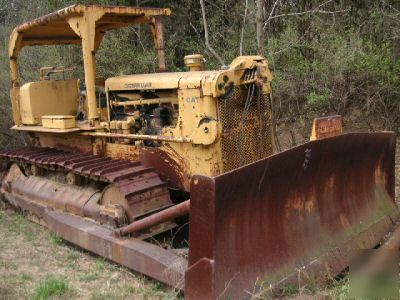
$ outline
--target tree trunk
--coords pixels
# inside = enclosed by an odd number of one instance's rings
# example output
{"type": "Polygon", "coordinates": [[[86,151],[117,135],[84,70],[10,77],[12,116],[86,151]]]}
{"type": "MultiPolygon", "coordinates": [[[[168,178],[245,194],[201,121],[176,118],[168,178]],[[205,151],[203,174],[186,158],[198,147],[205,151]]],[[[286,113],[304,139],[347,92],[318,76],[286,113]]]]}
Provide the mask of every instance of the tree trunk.
{"type": "Polygon", "coordinates": [[[256,20],[257,48],[258,54],[265,57],[264,40],[263,23],[264,19],[263,18],[264,0],[257,0],[257,5],[256,20]]]}

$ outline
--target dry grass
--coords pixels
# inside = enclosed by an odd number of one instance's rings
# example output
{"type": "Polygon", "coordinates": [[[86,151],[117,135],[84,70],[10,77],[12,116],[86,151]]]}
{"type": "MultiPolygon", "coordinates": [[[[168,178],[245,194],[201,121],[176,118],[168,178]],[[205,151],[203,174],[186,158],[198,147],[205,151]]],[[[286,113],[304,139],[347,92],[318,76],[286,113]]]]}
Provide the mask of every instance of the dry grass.
{"type": "Polygon", "coordinates": [[[0,299],[61,299],[69,299],[73,298],[86,299],[173,299],[177,297],[176,292],[161,284],[101,258],[65,242],[59,237],[51,233],[46,229],[25,219],[22,215],[10,211],[0,210],[0,299]]]}
{"type": "Polygon", "coordinates": [[[261,281],[256,282],[253,291],[249,290],[247,292],[249,298],[253,300],[286,299],[304,300],[313,299],[335,299],[344,300],[349,298],[349,280],[347,274],[347,270],[335,277],[330,277],[323,283],[315,281],[312,278],[308,277],[306,285],[300,282],[300,278],[304,278],[308,276],[307,274],[299,270],[299,281],[297,284],[293,283],[288,283],[272,285],[267,282],[261,281]]]}

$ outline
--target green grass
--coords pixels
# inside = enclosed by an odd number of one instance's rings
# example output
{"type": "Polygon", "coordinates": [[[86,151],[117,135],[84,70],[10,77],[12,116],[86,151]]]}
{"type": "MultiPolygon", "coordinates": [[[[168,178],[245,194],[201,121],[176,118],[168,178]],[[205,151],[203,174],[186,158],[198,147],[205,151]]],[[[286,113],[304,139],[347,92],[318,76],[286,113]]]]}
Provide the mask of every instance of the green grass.
{"type": "Polygon", "coordinates": [[[56,277],[52,276],[54,275],[49,275],[45,277],[45,279],[41,281],[37,288],[35,290],[32,299],[37,300],[43,300],[48,299],[53,296],[60,296],[66,294],[66,293],[71,291],[71,290],[68,283],[67,283],[65,279],[56,277]]]}
{"type": "Polygon", "coordinates": [[[9,260],[5,260],[0,257],[0,269],[9,270],[15,270],[17,267],[15,263],[9,260]]]}
{"type": "Polygon", "coordinates": [[[97,272],[90,272],[88,273],[84,273],[79,275],[79,279],[83,281],[87,281],[86,282],[97,280],[99,277],[99,273],[97,272]]]}
{"type": "Polygon", "coordinates": [[[114,300],[120,299],[117,296],[109,292],[102,293],[102,292],[95,291],[92,295],[91,298],[93,300],[114,300]]]}
{"type": "Polygon", "coordinates": [[[291,284],[287,284],[282,287],[282,295],[287,296],[293,296],[299,293],[300,291],[298,286],[291,284]]]}
{"type": "Polygon", "coordinates": [[[63,244],[63,240],[62,237],[54,233],[53,232],[50,236],[50,242],[55,245],[61,245],[63,244]]]}
{"type": "Polygon", "coordinates": [[[97,258],[95,264],[95,271],[100,272],[105,270],[107,265],[107,262],[105,258],[100,256],[98,257],[97,258]]]}
{"type": "Polygon", "coordinates": [[[22,274],[19,276],[22,282],[23,281],[31,281],[33,279],[32,276],[28,275],[30,274],[23,274],[25,273],[22,274]]]}
{"type": "Polygon", "coordinates": [[[339,280],[335,281],[334,283],[329,286],[329,293],[328,295],[334,299],[348,299],[349,295],[349,280],[346,276],[346,278],[339,280]]]}
{"type": "Polygon", "coordinates": [[[78,253],[75,249],[71,249],[67,255],[66,256],[67,260],[77,261],[76,260],[80,258],[79,251],[78,253]]]}
{"type": "Polygon", "coordinates": [[[9,226],[11,231],[15,233],[21,233],[21,232],[25,226],[25,222],[24,218],[22,214],[17,212],[12,219],[12,222],[7,225],[9,226]]]}

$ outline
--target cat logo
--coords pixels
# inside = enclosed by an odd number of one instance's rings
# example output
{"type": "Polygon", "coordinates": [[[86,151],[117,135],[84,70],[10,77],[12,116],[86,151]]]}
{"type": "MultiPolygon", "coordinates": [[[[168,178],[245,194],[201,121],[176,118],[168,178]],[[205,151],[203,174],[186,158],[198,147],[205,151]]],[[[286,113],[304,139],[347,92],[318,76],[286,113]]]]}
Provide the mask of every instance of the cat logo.
{"type": "Polygon", "coordinates": [[[185,100],[186,102],[190,104],[191,103],[197,103],[199,101],[199,97],[187,97],[185,100]]]}

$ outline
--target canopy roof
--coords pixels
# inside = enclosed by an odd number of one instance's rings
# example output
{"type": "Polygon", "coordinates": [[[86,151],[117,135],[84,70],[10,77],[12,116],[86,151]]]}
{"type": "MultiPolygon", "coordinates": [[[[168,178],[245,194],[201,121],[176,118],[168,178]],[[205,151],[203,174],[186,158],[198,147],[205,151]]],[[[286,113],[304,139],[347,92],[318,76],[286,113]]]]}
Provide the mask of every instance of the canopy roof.
{"type": "Polygon", "coordinates": [[[102,37],[107,30],[120,28],[140,23],[147,23],[151,22],[152,18],[158,16],[167,16],[171,14],[170,9],[158,8],[129,7],[117,6],[82,5],[73,5],[68,7],[22,24],[16,27],[10,36],[9,53],[10,58],[16,58],[21,48],[25,46],[38,45],[67,44],[81,44],[81,38],[78,34],[79,28],[73,28],[71,24],[75,18],[80,18],[93,21],[95,29],[93,33],[96,35],[97,45],[101,42],[102,37]]]}

